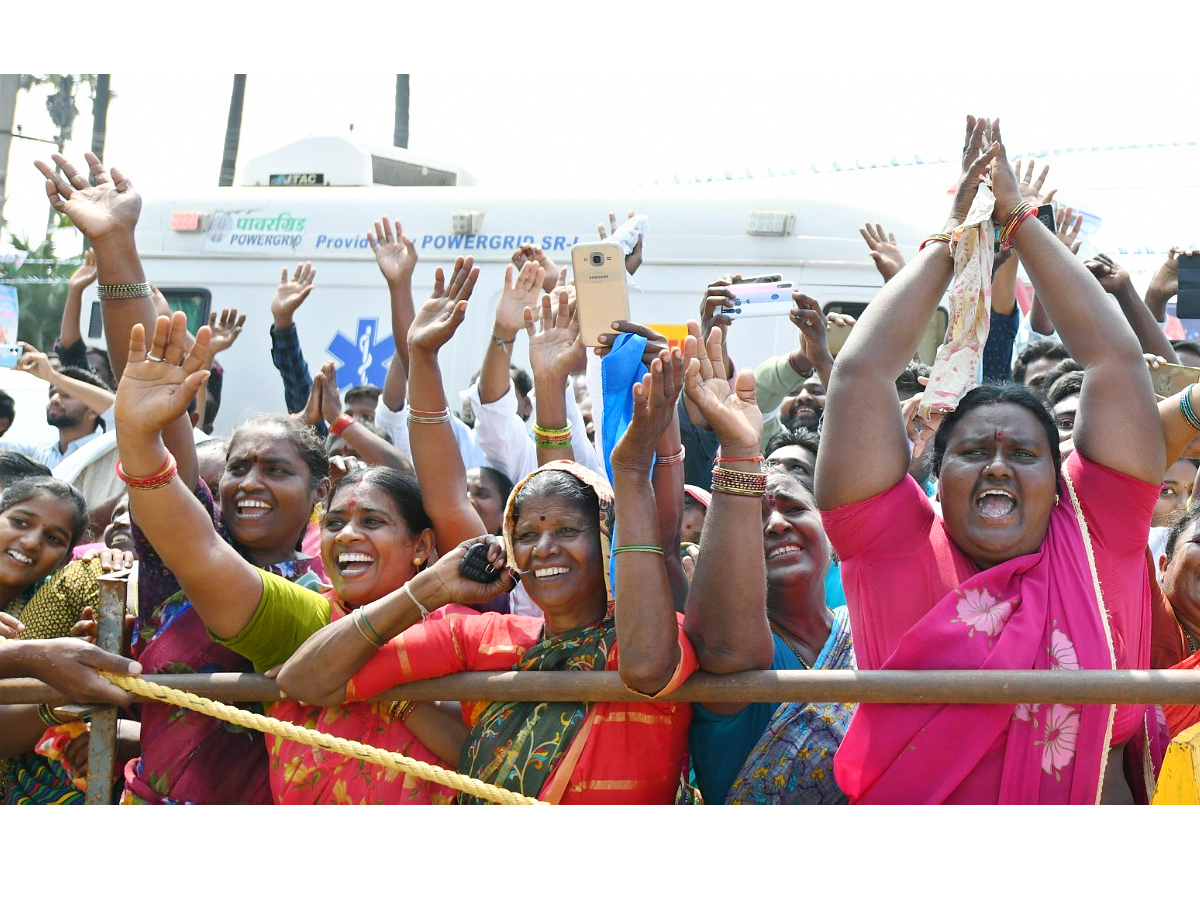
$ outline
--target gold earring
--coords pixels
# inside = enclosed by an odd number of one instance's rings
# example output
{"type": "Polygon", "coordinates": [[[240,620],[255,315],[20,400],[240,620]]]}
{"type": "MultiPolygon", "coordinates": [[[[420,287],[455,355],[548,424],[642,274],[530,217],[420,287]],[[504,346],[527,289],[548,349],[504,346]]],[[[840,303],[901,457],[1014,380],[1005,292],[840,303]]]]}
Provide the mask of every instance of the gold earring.
{"type": "Polygon", "coordinates": [[[413,567],[419,569],[423,563],[423,559],[419,557],[413,559],[413,567]]]}

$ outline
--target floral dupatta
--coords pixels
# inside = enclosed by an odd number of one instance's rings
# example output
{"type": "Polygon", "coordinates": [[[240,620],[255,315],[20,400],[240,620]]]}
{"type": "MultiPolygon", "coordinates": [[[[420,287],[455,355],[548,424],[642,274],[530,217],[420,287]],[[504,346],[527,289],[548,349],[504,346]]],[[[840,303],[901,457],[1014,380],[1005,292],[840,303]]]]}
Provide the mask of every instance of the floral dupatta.
{"type": "MultiPolygon", "coordinates": [[[[532,797],[537,797],[567,751],[589,712],[589,703],[580,702],[507,701],[490,704],[474,724],[460,757],[459,771],[478,779],[532,797]]],[[[604,669],[609,651],[615,641],[615,628],[611,618],[601,622],[545,639],[525,653],[516,671],[595,671],[604,669]]],[[[465,804],[485,802],[463,793],[459,802],[465,804]]]]}
{"type": "MultiPolygon", "coordinates": [[[[729,790],[725,802],[729,804],[844,804],[848,801],[833,777],[834,755],[846,732],[855,704],[828,702],[793,702],[780,704],[754,750],[750,753],[729,790]]],[[[840,606],[835,611],[831,633],[813,666],[814,670],[855,669],[855,663],[847,610],[840,606]]]]}
{"type": "MultiPolygon", "coordinates": [[[[1093,804],[1099,801],[1115,706],[1054,704],[940,705],[860,704],[835,760],[837,781],[855,803],[930,803],[1093,804]],[[996,772],[993,746],[1003,744],[1002,763],[996,772]]],[[[1064,471],[1062,501],[1052,512],[1050,529],[1040,549],[979,572],[943,598],[906,634],[882,668],[893,670],[977,670],[1114,669],[1116,665],[1108,619],[1095,570],[1088,531],[1071,482],[1064,471]]]]}

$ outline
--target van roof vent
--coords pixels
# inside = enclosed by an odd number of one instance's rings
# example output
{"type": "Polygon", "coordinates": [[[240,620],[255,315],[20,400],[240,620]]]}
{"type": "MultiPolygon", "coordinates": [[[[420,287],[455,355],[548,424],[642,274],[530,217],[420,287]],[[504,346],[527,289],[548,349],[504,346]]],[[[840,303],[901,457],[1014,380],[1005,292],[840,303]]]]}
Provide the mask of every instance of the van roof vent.
{"type": "Polygon", "coordinates": [[[461,168],[435,163],[414,155],[406,149],[367,147],[336,136],[306,138],[247,161],[242,170],[241,185],[253,187],[303,187],[389,185],[394,186],[449,186],[475,183],[475,179],[461,168]]]}

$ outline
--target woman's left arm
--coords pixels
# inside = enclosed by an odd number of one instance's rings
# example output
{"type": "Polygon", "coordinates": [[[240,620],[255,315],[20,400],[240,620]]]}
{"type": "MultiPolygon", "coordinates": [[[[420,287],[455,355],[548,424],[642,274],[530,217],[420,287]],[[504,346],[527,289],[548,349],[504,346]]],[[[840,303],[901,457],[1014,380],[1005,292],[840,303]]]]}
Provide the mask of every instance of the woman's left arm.
{"type": "Polygon", "coordinates": [[[612,551],[616,556],[614,589],[620,678],[628,688],[651,697],[668,685],[680,661],[679,628],[665,557],[668,552],[678,555],[678,547],[663,547],[651,471],[655,448],[674,419],[675,407],[683,382],[683,359],[679,349],[662,351],[640,383],[634,385],[633,421],[612,452],[611,461],[616,510],[616,525],[612,551]]]}
{"type": "MultiPolygon", "coordinates": [[[[1016,230],[1012,242],[1070,355],[1082,365],[1085,373],[1076,428],[1073,434],[1074,445],[1088,459],[1141,480],[1156,483],[1162,480],[1165,455],[1162,431],[1149,373],[1137,340],[1119,307],[1111,302],[1093,276],[1054,233],[1034,222],[1027,222],[1016,230]]],[[[996,199],[993,220],[1004,225],[1021,200],[1014,171],[1006,158],[998,122],[992,124],[992,138],[1000,148],[991,165],[992,184],[996,199]]]]}
{"type": "Polygon", "coordinates": [[[440,558],[434,565],[410,579],[405,585],[381,598],[365,605],[311,635],[283,666],[278,675],[278,685],[287,696],[310,704],[326,706],[346,702],[348,682],[378,653],[395,655],[397,648],[386,643],[423,619],[424,615],[450,603],[482,604],[515,587],[515,579],[507,572],[494,582],[485,585],[468,579],[458,572],[469,546],[482,541],[488,545],[488,560],[494,567],[503,569],[506,563],[503,547],[496,537],[488,537],[466,542],[440,558]]]}

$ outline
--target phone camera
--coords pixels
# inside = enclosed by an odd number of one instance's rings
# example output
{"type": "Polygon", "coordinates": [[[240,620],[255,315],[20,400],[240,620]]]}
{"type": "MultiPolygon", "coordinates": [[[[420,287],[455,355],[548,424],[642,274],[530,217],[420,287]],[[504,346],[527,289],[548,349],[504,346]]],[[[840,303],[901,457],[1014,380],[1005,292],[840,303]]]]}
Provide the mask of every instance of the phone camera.
{"type": "Polygon", "coordinates": [[[594,266],[603,266],[606,258],[602,252],[597,251],[590,254],[590,263],[594,266]]]}

